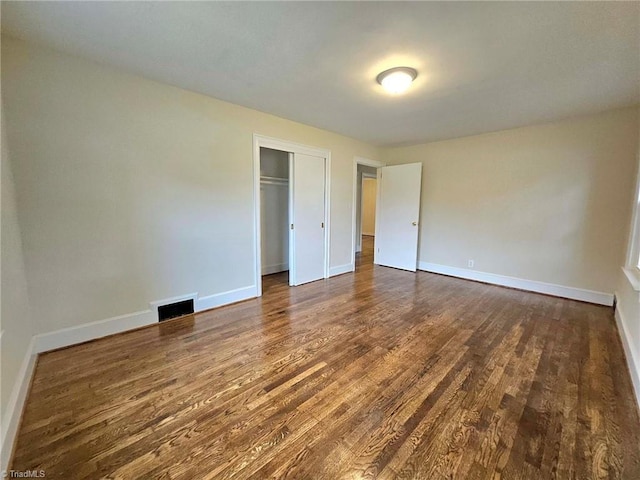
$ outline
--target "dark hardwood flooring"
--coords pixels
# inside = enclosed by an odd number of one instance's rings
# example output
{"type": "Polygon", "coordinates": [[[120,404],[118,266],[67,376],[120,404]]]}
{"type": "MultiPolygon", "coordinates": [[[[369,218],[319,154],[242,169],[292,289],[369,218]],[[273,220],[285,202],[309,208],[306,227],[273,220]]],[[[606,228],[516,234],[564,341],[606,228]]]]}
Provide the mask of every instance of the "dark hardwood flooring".
{"type": "Polygon", "coordinates": [[[362,251],[356,254],[356,271],[360,270],[362,266],[373,265],[374,257],[374,236],[362,236],[362,251]]]}
{"type": "Polygon", "coordinates": [[[286,287],[286,273],[264,277],[264,297],[40,356],[20,431],[12,469],[44,469],[48,478],[156,478],[211,479],[217,478],[370,479],[640,479],[640,421],[611,309],[603,307],[420,272],[415,274],[372,265],[368,241],[356,272],[295,288],[286,287]]]}

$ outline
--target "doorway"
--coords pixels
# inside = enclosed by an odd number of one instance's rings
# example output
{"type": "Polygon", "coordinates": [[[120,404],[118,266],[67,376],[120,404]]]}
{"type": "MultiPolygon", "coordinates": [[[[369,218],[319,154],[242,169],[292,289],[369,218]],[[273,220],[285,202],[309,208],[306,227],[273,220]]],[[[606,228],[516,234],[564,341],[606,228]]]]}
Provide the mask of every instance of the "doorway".
{"type": "Polygon", "coordinates": [[[254,182],[255,224],[254,240],[256,265],[255,272],[257,296],[262,296],[263,276],[269,276],[267,284],[286,283],[290,286],[296,286],[328,277],[330,228],[329,215],[330,197],[330,151],[309,147],[273,138],[254,135],[254,182]]]}
{"type": "Polygon", "coordinates": [[[377,174],[378,168],[383,167],[384,163],[357,157],[354,160],[354,183],[353,242],[352,261],[356,270],[365,264],[373,264],[377,210],[378,181],[377,174]]]}
{"type": "Polygon", "coordinates": [[[375,245],[375,229],[376,207],[377,183],[377,168],[364,165],[358,165],[357,173],[359,177],[358,187],[358,202],[356,214],[356,220],[357,235],[356,242],[356,268],[365,263],[373,263],[373,256],[375,245]]]}

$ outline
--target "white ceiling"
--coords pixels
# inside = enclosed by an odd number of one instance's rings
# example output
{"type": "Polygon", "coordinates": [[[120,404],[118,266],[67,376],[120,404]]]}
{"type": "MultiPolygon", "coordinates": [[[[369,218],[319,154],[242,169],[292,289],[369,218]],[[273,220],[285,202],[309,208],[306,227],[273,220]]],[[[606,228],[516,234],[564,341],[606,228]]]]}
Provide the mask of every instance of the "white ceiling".
{"type": "Polygon", "coordinates": [[[2,32],[7,34],[231,102],[381,145],[411,144],[504,129],[640,103],[640,2],[432,3],[235,2],[2,2],[2,32]],[[419,76],[410,92],[400,97],[389,97],[374,80],[378,72],[400,64],[418,68],[419,76]]]}

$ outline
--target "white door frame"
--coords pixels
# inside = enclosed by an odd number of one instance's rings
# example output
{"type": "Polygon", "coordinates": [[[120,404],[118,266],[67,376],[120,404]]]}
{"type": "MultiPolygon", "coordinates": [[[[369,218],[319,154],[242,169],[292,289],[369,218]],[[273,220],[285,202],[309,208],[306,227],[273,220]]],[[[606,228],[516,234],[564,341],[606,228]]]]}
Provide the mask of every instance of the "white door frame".
{"type": "MultiPolygon", "coordinates": [[[[325,236],[324,241],[325,255],[324,278],[329,278],[330,252],[330,194],[331,150],[314,147],[253,133],[253,170],[254,192],[254,243],[255,265],[254,275],[257,297],[262,296],[261,242],[261,216],[260,193],[260,147],[267,148],[286,152],[311,155],[325,158],[325,236]]],[[[290,184],[294,181],[290,177],[290,184]]],[[[289,245],[290,250],[293,245],[289,245]]]]}
{"type": "MultiPolygon", "coordinates": [[[[363,165],[378,168],[386,166],[384,162],[377,161],[361,157],[355,156],[353,162],[353,182],[352,180],[353,187],[352,210],[352,237],[351,260],[351,264],[354,270],[355,268],[355,253],[357,242],[357,240],[356,206],[361,199],[357,199],[357,179],[358,181],[357,169],[358,165],[363,165]]],[[[377,219],[377,207],[376,209],[376,221],[377,219]]]]}

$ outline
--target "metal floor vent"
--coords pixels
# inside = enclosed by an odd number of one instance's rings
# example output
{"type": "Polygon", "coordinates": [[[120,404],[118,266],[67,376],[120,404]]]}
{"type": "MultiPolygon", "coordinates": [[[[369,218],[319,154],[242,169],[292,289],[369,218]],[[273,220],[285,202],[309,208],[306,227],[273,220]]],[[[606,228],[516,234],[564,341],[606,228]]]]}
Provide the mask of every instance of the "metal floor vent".
{"type": "Polygon", "coordinates": [[[193,299],[192,299],[182,301],[170,304],[159,306],[158,309],[159,322],[186,315],[194,313],[194,303],[193,299]]]}

